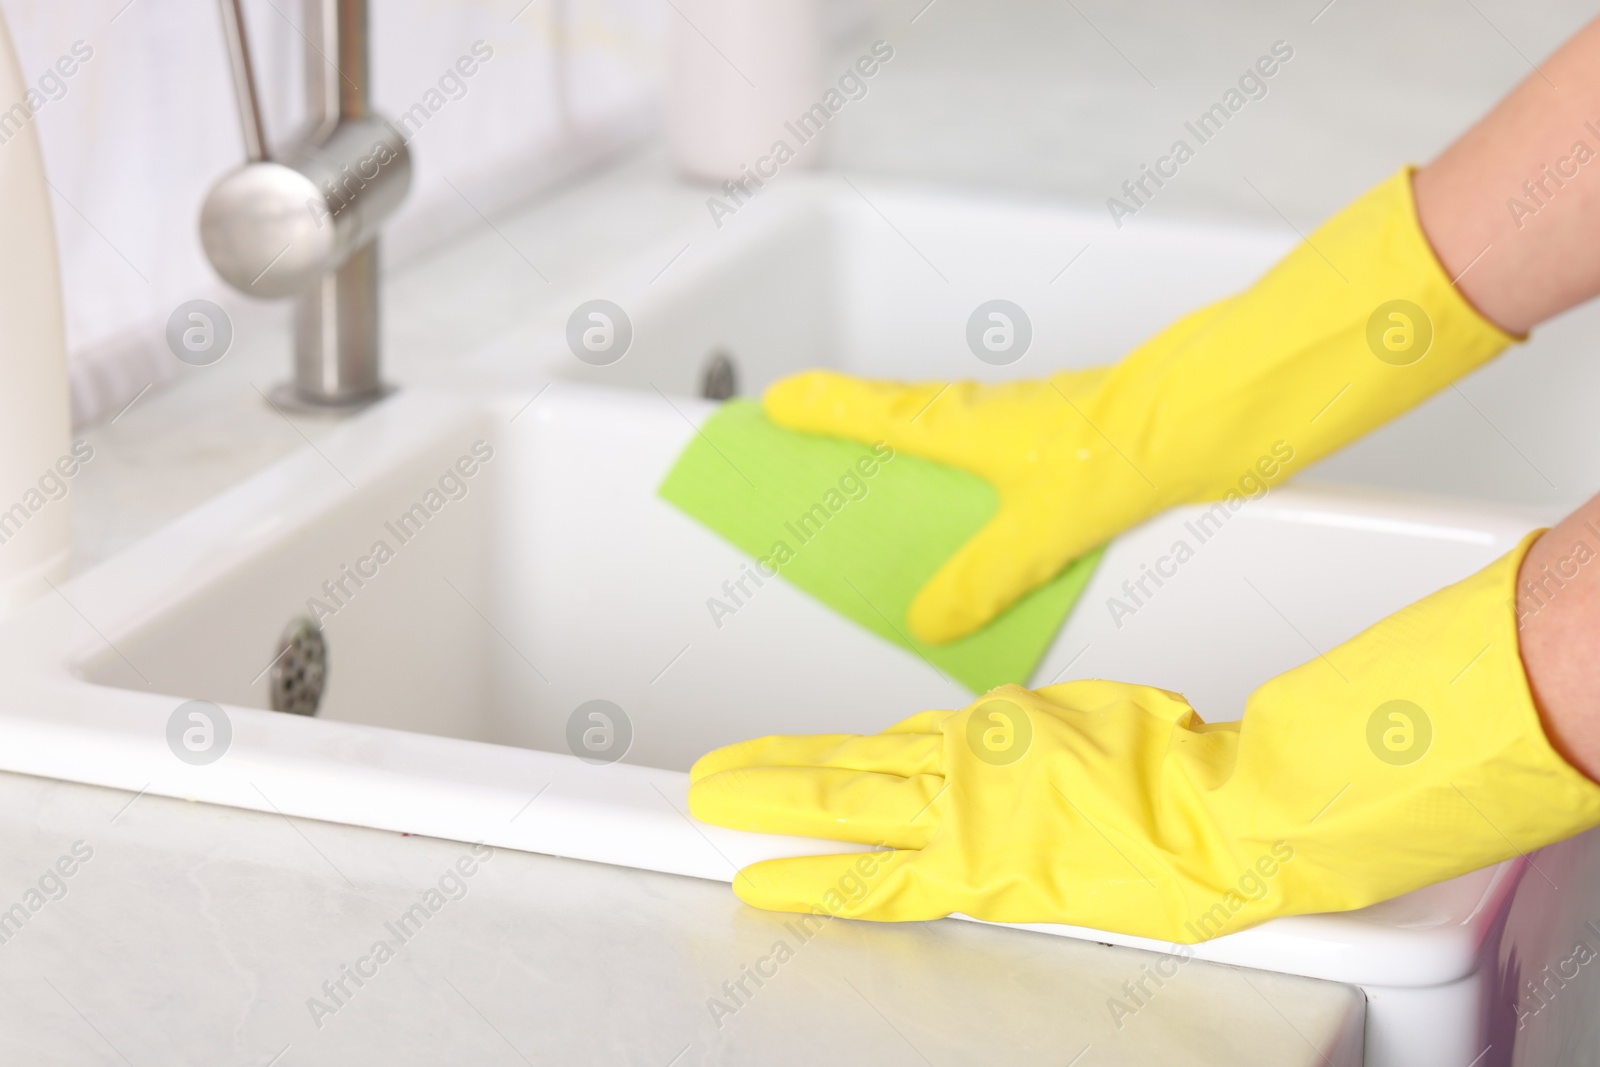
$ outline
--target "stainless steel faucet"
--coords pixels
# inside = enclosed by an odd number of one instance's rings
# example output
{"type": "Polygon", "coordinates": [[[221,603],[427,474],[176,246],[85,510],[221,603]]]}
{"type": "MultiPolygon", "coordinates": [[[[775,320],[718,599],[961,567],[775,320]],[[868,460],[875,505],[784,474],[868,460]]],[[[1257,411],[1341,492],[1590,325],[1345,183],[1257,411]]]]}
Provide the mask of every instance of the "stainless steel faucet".
{"type": "Polygon", "coordinates": [[[380,373],[378,230],[408,192],[412,168],[404,138],[395,126],[371,111],[367,0],[306,0],[306,68],[307,126],[274,158],[268,149],[239,0],[220,0],[248,160],[214,184],[202,208],[200,230],[207,257],[226,282],[246,296],[295,297],[295,377],[275,392],[274,401],[305,410],[337,411],[363,407],[386,392],[380,373]]]}

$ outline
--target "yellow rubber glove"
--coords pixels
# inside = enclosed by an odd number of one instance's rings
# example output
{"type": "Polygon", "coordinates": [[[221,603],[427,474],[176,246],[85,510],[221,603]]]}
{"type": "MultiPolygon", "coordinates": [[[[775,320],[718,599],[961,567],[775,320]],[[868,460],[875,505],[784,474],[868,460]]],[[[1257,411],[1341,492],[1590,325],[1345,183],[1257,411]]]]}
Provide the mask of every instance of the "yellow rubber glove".
{"type": "Polygon", "coordinates": [[[689,807],[696,818],[734,828],[891,846],[892,852],[778,859],[750,865],[734,883],[740,897],[759,907],[883,920],[926,920],[956,912],[993,921],[1063,923],[1183,943],[1203,940],[1281,915],[1354,909],[1541,847],[1600,823],[1600,788],[1564,761],[1544,735],[1522,668],[1512,603],[1523,546],[1471,578],[1431,595],[1321,656],[1263,685],[1249,697],[1242,721],[1206,725],[1181,696],[1151,687],[1081,680],[1036,691],[1004,685],[962,712],[930,711],[905,720],[882,734],[770,737],[714,750],[693,767],[689,807]]]}
{"type": "Polygon", "coordinates": [[[907,613],[912,633],[930,643],[943,643],[978,629],[1077,557],[1171,505],[1249,494],[1325,456],[1413,406],[1497,354],[1512,340],[1477,313],[1452,285],[1417,222],[1408,167],[1374,189],[1319,229],[1245,292],[1186,317],[1142,345],[1115,366],[1002,385],[871,382],[817,370],[772,385],[763,402],[771,419],[789,428],[876,443],[969,471],[989,481],[1000,495],[998,513],[924,586],[907,613]]]}

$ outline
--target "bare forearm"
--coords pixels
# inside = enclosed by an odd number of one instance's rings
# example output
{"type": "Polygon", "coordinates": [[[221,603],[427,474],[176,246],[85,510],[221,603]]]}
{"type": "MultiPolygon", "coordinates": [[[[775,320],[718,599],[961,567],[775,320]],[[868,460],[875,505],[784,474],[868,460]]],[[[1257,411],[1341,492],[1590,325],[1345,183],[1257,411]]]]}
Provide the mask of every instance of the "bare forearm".
{"type": "MultiPolygon", "coordinates": [[[[1499,327],[1516,335],[1600,293],[1600,133],[1600,22],[1598,18],[1567,42],[1482,119],[1413,178],[1417,207],[1423,230],[1463,295],[1499,327]]],[[[1517,608],[1522,659],[1548,737],[1571,764],[1600,781],[1600,633],[1600,497],[1596,497],[1540,538],[1529,551],[1520,569],[1517,608]]]]}
{"type": "Polygon", "coordinates": [[[1417,208],[1423,229],[1458,288],[1485,316],[1510,333],[1522,334],[1541,322],[1600,293],[1600,143],[1600,22],[1598,18],[1574,36],[1414,179],[1417,208]]]}
{"type": "Polygon", "coordinates": [[[1548,738],[1567,760],[1594,780],[1600,780],[1600,654],[1600,541],[1600,499],[1596,496],[1534,543],[1521,565],[1518,584],[1517,612],[1522,659],[1548,738]]]}

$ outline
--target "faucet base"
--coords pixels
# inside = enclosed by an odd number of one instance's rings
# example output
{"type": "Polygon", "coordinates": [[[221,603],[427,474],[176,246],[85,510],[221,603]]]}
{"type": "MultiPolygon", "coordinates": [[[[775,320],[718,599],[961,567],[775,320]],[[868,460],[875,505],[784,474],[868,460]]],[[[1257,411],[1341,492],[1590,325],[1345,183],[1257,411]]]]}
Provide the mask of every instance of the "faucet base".
{"type": "Polygon", "coordinates": [[[382,396],[385,390],[379,376],[379,258],[376,240],[353,252],[340,266],[330,271],[298,297],[294,311],[295,365],[293,388],[300,404],[316,408],[342,409],[363,406],[382,396]]]}
{"type": "Polygon", "coordinates": [[[389,396],[396,391],[396,387],[381,383],[374,392],[331,399],[325,399],[305,393],[295,381],[284,381],[271,388],[266,395],[270,404],[284,413],[338,417],[354,414],[389,396]]]}

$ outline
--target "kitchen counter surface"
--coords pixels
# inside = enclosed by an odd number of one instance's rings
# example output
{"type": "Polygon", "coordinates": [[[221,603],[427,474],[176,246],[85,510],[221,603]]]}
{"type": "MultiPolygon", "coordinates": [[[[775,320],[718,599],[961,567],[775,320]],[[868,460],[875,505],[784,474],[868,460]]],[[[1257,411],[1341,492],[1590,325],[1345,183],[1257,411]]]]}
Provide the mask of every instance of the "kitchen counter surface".
{"type": "Polygon", "coordinates": [[[889,925],[833,920],[810,924],[742,906],[722,884],[11,775],[0,775],[0,1021],[0,1062],[31,1065],[213,1065],[622,1063],[656,1067],[746,1063],[1288,1065],[1356,1062],[1331,1051],[1363,1020],[1363,997],[1351,987],[959,922],[889,925]]]}

